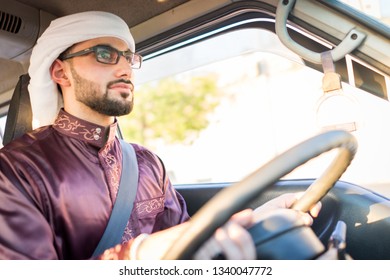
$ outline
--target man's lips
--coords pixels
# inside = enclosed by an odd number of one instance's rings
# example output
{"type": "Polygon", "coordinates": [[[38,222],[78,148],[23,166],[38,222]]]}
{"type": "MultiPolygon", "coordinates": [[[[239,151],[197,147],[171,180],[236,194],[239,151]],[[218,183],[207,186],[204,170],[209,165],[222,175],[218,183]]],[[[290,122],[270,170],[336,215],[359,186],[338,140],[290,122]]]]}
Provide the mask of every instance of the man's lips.
{"type": "Polygon", "coordinates": [[[131,92],[133,91],[133,87],[132,84],[122,83],[118,83],[114,84],[110,86],[109,85],[109,89],[117,89],[122,90],[120,89],[130,90],[131,92]]]}

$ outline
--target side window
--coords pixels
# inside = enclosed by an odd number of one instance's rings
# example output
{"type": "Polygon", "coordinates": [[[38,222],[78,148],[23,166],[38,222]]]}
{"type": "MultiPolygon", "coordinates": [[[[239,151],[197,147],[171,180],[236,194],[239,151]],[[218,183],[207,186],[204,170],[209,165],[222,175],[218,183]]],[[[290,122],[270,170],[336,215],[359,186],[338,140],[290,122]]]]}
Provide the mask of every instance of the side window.
{"type": "MultiPolygon", "coordinates": [[[[158,154],[163,160],[173,183],[224,182],[239,180],[278,154],[301,141],[326,129],[341,128],[351,131],[358,139],[360,147],[354,163],[342,178],[368,186],[379,182],[372,182],[370,178],[379,178],[384,182],[390,182],[390,175],[385,166],[390,166],[390,117],[382,117],[390,113],[387,88],[381,87],[381,94],[368,94],[356,79],[354,86],[343,84],[344,93],[325,99],[321,90],[323,73],[305,66],[301,59],[282,45],[274,33],[259,28],[247,28],[224,33],[165,53],[147,57],[143,67],[135,73],[136,86],[134,111],[129,115],[120,119],[122,131],[126,139],[146,146],[158,154]],[[375,157],[378,167],[374,171],[371,167],[375,157]],[[373,107],[377,108],[374,113],[369,113],[373,107]]],[[[289,177],[312,178],[320,175],[326,165],[320,162],[329,159],[325,157],[293,172],[289,177]]]]}

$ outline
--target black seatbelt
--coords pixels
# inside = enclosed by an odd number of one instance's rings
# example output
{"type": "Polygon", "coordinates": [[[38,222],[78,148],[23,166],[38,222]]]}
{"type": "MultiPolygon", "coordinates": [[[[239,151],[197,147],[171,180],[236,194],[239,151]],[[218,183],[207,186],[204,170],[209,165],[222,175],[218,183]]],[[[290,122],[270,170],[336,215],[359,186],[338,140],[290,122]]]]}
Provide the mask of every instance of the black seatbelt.
{"type": "Polygon", "coordinates": [[[93,254],[93,256],[97,256],[103,253],[107,249],[121,243],[121,239],[125,228],[132,212],[133,205],[137,191],[138,183],[138,166],[135,151],[132,145],[120,139],[122,150],[122,169],[120,183],[118,192],[114,206],[108,224],[102,237],[93,254]]]}

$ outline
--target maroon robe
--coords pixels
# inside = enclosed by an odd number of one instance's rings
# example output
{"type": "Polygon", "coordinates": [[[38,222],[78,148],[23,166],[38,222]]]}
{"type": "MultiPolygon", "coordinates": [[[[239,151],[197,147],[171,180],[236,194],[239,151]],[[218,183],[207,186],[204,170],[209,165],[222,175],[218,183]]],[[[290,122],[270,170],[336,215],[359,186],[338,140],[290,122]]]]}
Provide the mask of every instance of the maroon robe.
{"type": "MultiPolygon", "coordinates": [[[[15,140],[0,150],[0,259],[86,259],[90,258],[104,231],[112,210],[120,180],[122,157],[120,142],[116,137],[117,127],[116,123],[106,128],[79,119],[61,110],[53,125],[40,128],[15,140]]],[[[152,233],[181,223],[189,219],[183,198],[172,186],[161,161],[155,154],[141,146],[133,144],[137,157],[139,168],[139,180],[138,189],[132,213],[122,238],[122,242],[129,241],[141,233],[152,233]]]]}

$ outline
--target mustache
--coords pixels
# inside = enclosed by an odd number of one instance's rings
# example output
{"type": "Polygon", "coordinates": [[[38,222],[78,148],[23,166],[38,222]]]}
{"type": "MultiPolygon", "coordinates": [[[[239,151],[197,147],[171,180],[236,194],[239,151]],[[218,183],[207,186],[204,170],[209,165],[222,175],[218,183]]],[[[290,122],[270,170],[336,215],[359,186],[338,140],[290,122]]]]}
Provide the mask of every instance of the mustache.
{"type": "Polygon", "coordinates": [[[123,83],[131,85],[131,89],[133,92],[134,88],[134,85],[131,80],[125,79],[117,79],[119,80],[112,81],[107,84],[107,88],[108,88],[114,85],[119,83],[123,83]]]}

